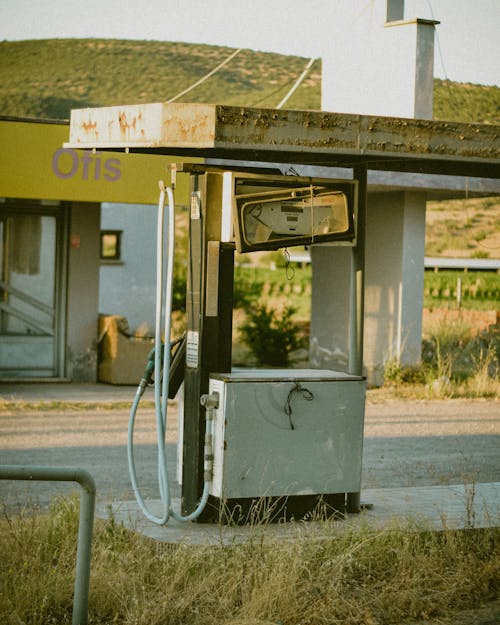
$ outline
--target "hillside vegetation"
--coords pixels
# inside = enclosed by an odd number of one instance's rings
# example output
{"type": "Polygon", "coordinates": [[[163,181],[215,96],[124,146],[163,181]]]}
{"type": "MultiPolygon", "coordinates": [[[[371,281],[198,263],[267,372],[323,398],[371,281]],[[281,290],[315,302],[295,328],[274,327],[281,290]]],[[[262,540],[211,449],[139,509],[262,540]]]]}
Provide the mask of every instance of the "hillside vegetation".
{"type": "MultiPolygon", "coordinates": [[[[232,50],[224,47],[168,42],[109,40],[54,40],[7,42],[0,43],[0,82],[2,86],[0,103],[2,114],[67,118],[71,108],[168,100],[197,81],[228,57],[232,50]]],[[[215,102],[233,105],[260,106],[275,106],[286,93],[305,67],[306,59],[297,57],[243,50],[227,65],[208,80],[185,96],[182,100],[192,102],[215,102]]],[[[320,108],[321,64],[318,60],[296,97],[288,103],[295,108],[320,108]]]]}
{"type": "MultiPolygon", "coordinates": [[[[169,42],[92,39],[52,39],[0,43],[0,115],[20,117],[67,119],[72,108],[161,101],[167,101],[196,82],[228,57],[233,50],[226,47],[169,42]]],[[[307,59],[245,49],[208,80],[184,96],[181,100],[193,102],[215,102],[233,105],[276,107],[306,67],[307,59]]],[[[477,200],[429,203],[426,238],[428,255],[497,257],[500,249],[500,206],[497,200],[477,200]]],[[[496,87],[447,82],[436,79],[434,95],[435,118],[473,122],[500,123],[500,88],[496,87]]],[[[301,85],[286,104],[287,108],[304,109],[321,109],[321,60],[317,60],[301,85]]]]}
{"type": "Polygon", "coordinates": [[[440,257],[498,258],[500,254],[500,203],[499,198],[470,198],[466,199],[428,202],[426,216],[426,255],[440,257]]]}
{"type": "MultiPolygon", "coordinates": [[[[7,41],[0,42],[0,115],[67,119],[72,108],[168,100],[196,82],[230,55],[232,48],[174,42],[91,39],[53,39],[49,40],[7,41]]],[[[261,52],[245,49],[211,78],[184,96],[182,101],[197,102],[215,102],[233,105],[276,107],[305,68],[307,60],[301,57],[261,52]]],[[[434,109],[436,119],[500,123],[500,88],[435,80],[434,109]]],[[[287,103],[287,108],[319,110],[321,106],[321,60],[317,60],[302,84],[287,103]]]]}

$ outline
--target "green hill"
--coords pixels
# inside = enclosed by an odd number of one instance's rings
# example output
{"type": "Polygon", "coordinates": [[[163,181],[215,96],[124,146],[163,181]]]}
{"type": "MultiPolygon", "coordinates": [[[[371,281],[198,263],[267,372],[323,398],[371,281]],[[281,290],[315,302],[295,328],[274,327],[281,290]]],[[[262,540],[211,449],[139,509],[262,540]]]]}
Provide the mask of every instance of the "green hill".
{"type": "MultiPolygon", "coordinates": [[[[224,60],[233,50],[225,47],[169,42],[94,39],[52,39],[0,43],[0,115],[67,119],[72,108],[168,100],[197,81],[224,60]]],[[[259,52],[245,49],[215,75],[185,96],[182,100],[193,102],[215,102],[233,105],[275,107],[285,95],[303,70],[308,60],[301,57],[259,52]]],[[[448,82],[435,80],[435,118],[440,119],[500,123],[500,88],[448,82]]],[[[286,104],[287,108],[320,110],[321,92],[321,61],[317,60],[300,87],[286,104]]]]}
{"type": "MultiPolygon", "coordinates": [[[[0,43],[0,112],[4,115],[67,118],[71,108],[145,102],[166,101],[194,83],[223,61],[232,52],[230,48],[169,42],[110,40],[34,40],[28,41],[0,43]]],[[[200,86],[185,96],[184,101],[195,102],[215,102],[236,105],[275,107],[303,70],[306,62],[304,58],[243,50],[229,64],[200,86]]],[[[288,102],[294,108],[319,108],[320,96],[321,65],[318,60],[296,96],[288,102]]]]}

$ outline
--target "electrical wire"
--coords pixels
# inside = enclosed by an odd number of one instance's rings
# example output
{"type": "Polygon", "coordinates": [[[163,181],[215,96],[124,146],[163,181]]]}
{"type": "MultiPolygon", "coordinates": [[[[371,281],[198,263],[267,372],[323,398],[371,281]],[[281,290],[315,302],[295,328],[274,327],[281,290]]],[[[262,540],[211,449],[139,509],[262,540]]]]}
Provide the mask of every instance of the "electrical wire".
{"type": "Polygon", "coordinates": [[[293,382],[294,386],[292,388],[289,392],[283,409],[285,413],[289,419],[290,429],[295,431],[295,427],[291,417],[292,413],[291,400],[295,393],[299,393],[305,401],[312,401],[314,397],[313,393],[308,389],[304,387],[298,382],[293,382]]]}
{"type": "Polygon", "coordinates": [[[300,76],[292,87],[289,91],[277,106],[276,109],[281,109],[283,106],[289,99],[297,89],[303,81],[307,75],[310,69],[314,63],[317,59],[315,58],[311,58],[300,76]]]}
{"type": "Polygon", "coordinates": [[[271,92],[272,93],[267,94],[258,100],[253,102],[250,106],[252,107],[256,107],[267,100],[271,99],[273,96],[281,91],[286,87],[293,84],[295,80],[291,79],[286,82],[287,83],[282,84],[271,92]]]}
{"type": "Polygon", "coordinates": [[[232,53],[221,63],[211,71],[203,77],[197,81],[189,87],[167,101],[168,104],[175,101],[195,88],[212,76],[223,67],[232,60],[235,56],[241,52],[242,48],[239,48],[232,53]]]}
{"type": "MultiPolygon", "coordinates": [[[[435,29],[435,37],[439,56],[445,79],[444,81],[453,107],[458,109],[458,104],[455,100],[455,97],[452,90],[450,86],[450,81],[448,77],[445,65],[441,46],[440,41],[439,33],[437,27],[435,29]]],[[[427,2],[430,12],[432,20],[436,21],[431,3],[431,0],[427,0],[427,2]]]]}

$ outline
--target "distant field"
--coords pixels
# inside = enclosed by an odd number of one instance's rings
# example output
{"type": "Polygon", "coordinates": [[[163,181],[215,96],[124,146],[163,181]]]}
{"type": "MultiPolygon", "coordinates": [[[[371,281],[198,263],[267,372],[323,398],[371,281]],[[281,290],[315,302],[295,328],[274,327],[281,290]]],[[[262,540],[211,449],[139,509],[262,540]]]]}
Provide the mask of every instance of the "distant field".
{"type": "Polygon", "coordinates": [[[500,258],[500,197],[491,198],[477,198],[458,200],[450,200],[427,203],[426,222],[426,255],[441,257],[492,258],[500,258]]]}

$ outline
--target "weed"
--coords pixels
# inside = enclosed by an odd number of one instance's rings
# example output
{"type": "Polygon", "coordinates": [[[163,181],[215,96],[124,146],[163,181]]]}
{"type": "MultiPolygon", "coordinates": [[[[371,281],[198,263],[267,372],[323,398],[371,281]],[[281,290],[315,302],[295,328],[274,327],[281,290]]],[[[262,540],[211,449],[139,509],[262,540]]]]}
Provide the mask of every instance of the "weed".
{"type": "Polygon", "coordinates": [[[490,254],[488,251],[484,250],[476,250],[471,254],[471,258],[480,259],[486,259],[490,258],[490,254]]]}
{"type": "Polygon", "coordinates": [[[403,366],[396,357],[387,361],[384,372],[386,384],[405,396],[440,399],[449,398],[497,398],[500,393],[499,375],[500,371],[500,333],[494,327],[475,334],[473,328],[459,319],[453,322],[440,322],[427,330],[427,334],[422,343],[422,363],[417,366],[403,366]]]}
{"type": "Polygon", "coordinates": [[[384,371],[384,378],[387,383],[398,384],[426,384],[426,373],[425,368],[418,366],[403,366],[398,358],[393,358],[386,361],[384,371]]]}
{"type": "MultiPolygon", "coordinates": [[[[113,401],[97,402],[48,400],[46,401],[31,401],[11,400],[5,399],[0,396],[0,412],[15,412],[17,413],[29,410],[71,411],[85,410],[89,411],[110,410],[122,410],[130,408],[130,402],[120,401],[113,401]]],[[[145,408],[154,408],[154,401],[150,400],[145,400],[140,404],[145,408]]]]}

